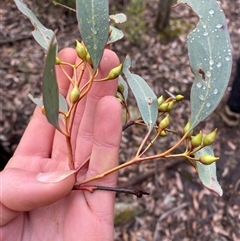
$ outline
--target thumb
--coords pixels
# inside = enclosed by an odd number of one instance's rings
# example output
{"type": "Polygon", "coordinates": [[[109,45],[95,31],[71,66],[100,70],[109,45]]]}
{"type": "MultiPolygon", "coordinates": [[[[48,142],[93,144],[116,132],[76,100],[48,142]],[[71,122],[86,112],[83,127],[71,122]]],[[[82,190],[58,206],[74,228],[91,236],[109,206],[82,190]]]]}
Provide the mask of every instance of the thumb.
{"type": "Polygon", "coordinates": [[[53,181],[46,183],[41,182],[41,180],[45,181],[43,177],[48,175],[48,179],[50,180],[48,174],[40,174],[40,179],[38,173],[16,168],[8,168],[3,170],[0,174],[0,178],[1,182],[0,189],[1,194],[0,198],[0,202],[6,207],[12,210],[21,212],[25,211],[29,211],[36,208],[49,205],[55,202],[64,197],[71,191],[73,186],[75,182],[75,177],[73,172],[69,171],[66,176],[66,171],[60,172],[55,172],[51,174],[52,178],[55,175],[60,173],[60,177],[57,182],[53,182],[53,181]]]}

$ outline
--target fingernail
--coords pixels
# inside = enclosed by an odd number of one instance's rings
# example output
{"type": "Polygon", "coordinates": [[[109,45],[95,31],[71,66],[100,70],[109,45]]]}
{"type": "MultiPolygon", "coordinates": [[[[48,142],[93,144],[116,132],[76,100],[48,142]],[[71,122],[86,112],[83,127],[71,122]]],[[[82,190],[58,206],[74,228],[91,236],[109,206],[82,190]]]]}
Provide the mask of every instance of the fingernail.
{"type": "Polygon", "coordinates": [[[59,182],[63,180],[76,172],[76,170],[67,170],[63,171],[58,171],[43,173],[38,173],[36,177],[36,180],[43,183],[54,183],[59,182]]]}

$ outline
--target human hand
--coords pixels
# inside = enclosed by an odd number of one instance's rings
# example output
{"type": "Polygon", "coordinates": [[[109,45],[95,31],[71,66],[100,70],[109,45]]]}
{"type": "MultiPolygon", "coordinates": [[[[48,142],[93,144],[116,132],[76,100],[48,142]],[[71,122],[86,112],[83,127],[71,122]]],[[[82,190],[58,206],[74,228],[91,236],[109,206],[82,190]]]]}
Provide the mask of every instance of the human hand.
{"type": "MultiPolygon", "coordinates": [[[[41,110],[37,107],[16,151],[4,170],[0,174],[1,185],[0,208],[1,212],[0,225],[2,240],[52,240],[81,240],[88,241],[113,240],[113,211],[115,194],[111,192],[97,191],[93,193],[79,190],[72,190],[75,182],[75,175],[71,174],[61,181],[54,183],[45,183],[38,181],[39,173],[44,173],[43,176],[50,172],[68,170],[67,159],[67,150],[64,136],[56,130],[47,121],[41,110]]],[[[77,108],[73,125],[72,145],[76,162],[74,166],[79,167],[90,155],[90,161],[78,175],[78,180],[82,180],[112,168],[118,164],[118,156],[121,134],[121,107],[118,100],[114,97],[117,89],[117,79],[99,83],[94,83],[88,95],[81,100],[77,108]]],[[[119,60],[111,50],[105,49],[99,69],[99,77],[105,77],[111,69],[119,64],[119,60]]],[[[69,91],[69,82],[57,65],[56,70],[60,93],[66,96],[69,91]]],[[[59,59],[73,64],[78,60],[74,49],[63,49],[59,54],[59,59]]],[[[116,186],[117,174],[113,173],[97,181],[97,185],[116,186]]],[[[67,73],[72,76],[72,68],[63,66],[67,73]]]]}

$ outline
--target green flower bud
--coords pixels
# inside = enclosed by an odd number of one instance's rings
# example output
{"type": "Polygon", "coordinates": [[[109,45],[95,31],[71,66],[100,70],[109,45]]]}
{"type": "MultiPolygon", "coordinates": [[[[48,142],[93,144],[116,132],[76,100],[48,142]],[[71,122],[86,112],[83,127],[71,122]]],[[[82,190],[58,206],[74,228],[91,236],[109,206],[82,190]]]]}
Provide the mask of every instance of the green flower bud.
{"type": "Polygon", "coordinates": [[[77,40],[76,41],[76,52],[79,58],[83,59],[81,60],[86,60],[87,51],[84,45],[82,44],[77,40]]]}
{"type": "MultiPolygon", "coordinates": [[[[190,126],[190,122],[189,120],[183,129],[183,134],[186,134],[189,130],[190,126]]],[[[187,137],[191,137],[193,133],[193,130],[192,130],[188,133],[187,137]]]]}
{"type": "Polygon", "coordinates": [[[208,146],[212,144],[215,140],[217,132],[217,127],[216,129],[204,137],[203,141],[203,145],[206,146],[208,146]]]}
{"type": "Polygon", "coordinates": [[[56,58],[56,63],[54,64],[58,65],[61,64],[61,60],[57,57],[56,58]]]}
{"type": "Polygon", "coordinates": [[[118,81],[118,86],[117,91],[121,93],[123,96],[124,90],[124,86],[119,82],[118,81]]]}
{"type": "Polygon", "coordinates": [[[169,103],[162,103],[162,104],[158,106],[158,111],[163,112],[167,112],[168,111],[168,107],[169,103]]]}
{"type": "Polygon", "coordinates": [[[199,160],[202,164],[209,165],[217,161],[218,159],[219,161],[219,157],[217,157],[206,154],[207,155],[204,155],[199,158],[199,160]]]}
{"type": "Polygon", "coordinates": [[[198,134],[191,139],[191,144],[193,148],[199,147],[202,143],[203,138],[203,134],[201,130],[199,133],[200,134],[198,134]]]}
{"type": "Polygon", "coordinates": [[[86,60],[90,65],[94,64],[92,62],[92,60],[88,51],[87,52],[86,56],[86,60]]]}
{"type": "Polygon", "coordinates": [[[175,97],[176,102],[177,101],[182,101],[180,100],[184,99],[184,96],[179,94],[175,97]]]}
{"type": "Polygon", "coordinates": [[[160,134],[161,137],[165,137],[167,134],[165,130],[162,130],[160,134]]]}
{"type": "Polygon", "coordinates": [[[109,80],[117,78],[121,73],[123,64],[121,63],[120,65],[110,70],[110,71],[107,77],[107,80],[109,80]]]}
{"type": "Polygon", "coordinates": [[[116,93],[116,97],[120,102],[120,103],[124,102],[124,99],[121,93],[119,92],[116,93]]]}
{"type": "Polygon", "coordinates": [[[159,124],[159,128],[162,130],[166,128],[169,124],[170,120],[169,118],[169,114],[168,113],[164,119],[162,119],[162,120],[159,124]]]}
{"type": "Polygon", "coordinates": [[[190,123],[189,120],[183,129],[183,132],[184,134],[187,133],[190,127],[190,123]]]}
{"type": "Polygon", "coordinates": [[[168,111],[172,110],[172,109],[174,105],[174,101],[171,101],[167,103],[169,104],[167,110],[168,111]]]}
{"type": "Polygon", "coordinates": [[[71,91],[69,97],[69,99],[72,104],[76,103],[79,99],[80,95],[80,91],[78,87],[78,86],[75,85],[73,89],[71,91]]]}
{"type": "Polygon", "coordinates": [[[157,99],[158,103],[158,107],[159,106],[163,103],[163,96],[161,96],[157,99]]]}

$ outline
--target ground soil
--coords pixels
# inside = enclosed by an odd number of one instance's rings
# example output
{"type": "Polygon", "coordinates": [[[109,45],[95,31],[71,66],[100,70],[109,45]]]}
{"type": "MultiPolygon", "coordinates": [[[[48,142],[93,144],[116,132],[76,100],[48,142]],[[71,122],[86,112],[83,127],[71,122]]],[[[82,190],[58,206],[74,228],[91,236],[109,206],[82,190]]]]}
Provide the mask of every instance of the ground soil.
{"type": "MultiPolygon", "coordinates": [[[[130,221],[122,220],[116,225],[115,240],[154,241],[160,240],[235,241],[240,240],[240,126],[233,128],[228,127],[222,122],[220,115],[230,91],[231,82],[235,72],[235,62],[240,54],[240,0],[221,0],[221,5],[226,15],[232,44],[233,60],[233,69],[228,90],[218,108],[207,120],[199,125],[205,134],[218,127],[218,135],[214,146],[215,154],[221,157],[217,165],[217,173],[219,181],[223,189],[222,198],[202,186],[195,171],[186,160],[167,160],[151,162],[131,167],[121,171],[119,175],[119,186],[148,189],[151,194],[140,199],[123,194],[117,195],[117,203],[129,204],[133,211],[130,221]]],[[[12,1],[5,0],[1,2],[0,14],[1,18],[0,27],[0,41],[1,53],[0,74],[1,78],[0,85],[1,94],[0,98],[1,110],[0,120],[1,162],[2,168],[14,151],[33,112],[34,104],[26,97],[29,92],[35,96],[41,96],[41,83],[44,52],[31,36],[32,27],[30,22],[19,12],[12,1]]],[[[174,110],[171,121],[172,127],[181,130],[189,116],[189,95],[193,77],[188,62],[186,39],[189,31],[194,28],[197,18],[189,9],[183,6],[171,10],[172,25],[175,19],[179,19],[182,29],[176,37],[171,37],[169,41],[163,40],[153,27],[157,0],[152,0],[145,3],[141,21],[146,21],[146,27],[139,37],[141,41],[131,42],[126,39],[113,46],[122,61],[127,53],[132,57],[133,71],[142,76],[152,87],[159,97],[166,89],[175,94],[180,93],[186,97],[174,110]]],[[[51,5],[46,1],[27,1],[26,2],[37,15],[44,25],[52,29],[58,29],[57,35],[60,48],[69,47],[74,47],[75,39],[79,37],[75,13],[51,5]]],[[[120,157],[121,162],[125,161],[132,156],[143,135],[143,131],[135,127],[123,134],[123,142],[120,157]]],[[[172,137],[158,143],[163,149],[172,145],[176,139],[172,137]]],[[[156,153],[159,148],[153,148],[152,153],[156,153]]]]}

